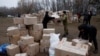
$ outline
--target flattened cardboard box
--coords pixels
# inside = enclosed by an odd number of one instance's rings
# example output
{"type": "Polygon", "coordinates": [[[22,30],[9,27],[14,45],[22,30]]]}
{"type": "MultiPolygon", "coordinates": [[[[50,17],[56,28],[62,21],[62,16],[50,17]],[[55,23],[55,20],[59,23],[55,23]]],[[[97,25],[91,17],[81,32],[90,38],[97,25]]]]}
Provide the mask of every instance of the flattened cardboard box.
{"type": "Polygon", "coordinates": [[[14,55],[20,53],[20,50],[18,45],[17,45],[12,44],[6,47],[7,51],[7,54],[10,56],[16,56],[14,55]]]}
{"type": "Polygon", "coordinates": [[[46,34],[55,33],[55,28],[46,28],[48,29],[43,29],[43,34],[46,34]]]}
{"type": "Polygon", "coordinates": [[[20,18],[17,17],[13,18],[14,24],[24,24],[24,18],[20,18]]]}
{"type": "Polygon", "coordinates": [[[27,25],[37,24],[37,17],[25,17],[24,20],[24,24],[27,25]]]}

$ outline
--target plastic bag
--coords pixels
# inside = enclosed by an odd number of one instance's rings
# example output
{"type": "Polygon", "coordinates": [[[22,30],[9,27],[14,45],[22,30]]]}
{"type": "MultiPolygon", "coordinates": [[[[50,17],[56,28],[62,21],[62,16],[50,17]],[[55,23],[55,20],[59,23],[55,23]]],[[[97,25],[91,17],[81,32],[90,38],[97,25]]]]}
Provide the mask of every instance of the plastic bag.
{"type": "Polygon", "coordinates": [[[55,52],[55,48],[59,42],[61,40],[59,38],[60,34],[51,33],[50,36],[50,45],[49,52],[49,56],[54,56],[55,52]]]}

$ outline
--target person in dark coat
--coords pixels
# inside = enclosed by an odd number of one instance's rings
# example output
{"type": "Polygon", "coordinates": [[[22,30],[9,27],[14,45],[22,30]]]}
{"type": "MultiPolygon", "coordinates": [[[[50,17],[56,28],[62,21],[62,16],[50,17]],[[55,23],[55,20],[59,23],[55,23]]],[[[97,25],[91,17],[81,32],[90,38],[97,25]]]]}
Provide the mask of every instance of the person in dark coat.
{"type": "Polygon", "coordinates": [[[49,12],[47,10],[46,13],[42,22],[43,24],[43,28],[47,28],[47,23],[50,21],[56,19],[54,17],[50,17],[49,14],[49,12]]]}
{"type": "Polygon", "coordinates": [[[84,17],[83,22],[85,24],[89,24],[90,26],[90,23],[92,15],[92,11],[87,11],[84,13],[84,17]]]}
{"type": "Polygon", "coordinates": [[[93,42],[95,48],[94,53],[97,53],[98,51],[98,46],[96,37],[97,33],[97,30],[94,26],[85,24],[81,24],[78,28],[80,32],[78,37],[83,39],[86,40],[90,40],[88,41],[92,43],[93,42]]]}
{"type": "Polygon", "coordinates": [[[86,9],[85,12],[83,15],[84,15],[83,24],[88,24],[88,15],[89,15],[86,9]]]}
{"type": "Polygon", "coordinates": [[[88,23],[90,26],[90,22],[92,17],[92,11],[89,11],[88,14],[88,23]]]}

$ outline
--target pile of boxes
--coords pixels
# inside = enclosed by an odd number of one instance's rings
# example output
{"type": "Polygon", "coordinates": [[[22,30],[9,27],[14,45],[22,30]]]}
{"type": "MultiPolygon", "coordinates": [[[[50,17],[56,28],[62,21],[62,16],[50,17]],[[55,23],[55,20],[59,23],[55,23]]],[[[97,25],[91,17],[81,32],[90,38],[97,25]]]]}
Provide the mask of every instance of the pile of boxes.
{"type": "Polygon", "coordinates": [[[7,37],[9,37],[9,43],[10,41],[11,45],[7,46],[7,54],[10,56],[17,56],[21,55],[28,56],[34,56],[39,53],[39,43],[34,41],[40,41],[42,37],[43,27],[43,25],[38,23],[37,21],[37,17],[28,17],[29,15],[27,17],[23,17],[17,18],[16,16],[13,20],[13,21],[15,25],[15,26],[8,27],[7,30],[7,37]]]}
{"type": "Polygon", "coordinates": [[[48,29],[43,29],[43,36],[41,41],[40,42],[40,52],[48,52],[50,45],[50,33],[55,33],[55,29],[53,28],[46,28],[48,29]]]}
{"type": "Polygon", "coordinates": [[[55,51],[55,56],[87,56],[89,49],[90,48],[89,45],[85,44],[79,44],[73,45],[73,43],[65,40],[64,38],[61,42],[60,40],[60,43],[56,46],[55,51]]]}
{"type": "Polygon", "coordinates": [[[13,19],[13,21],[15,25],[15,26],[8,27],[7,30],[7,37],[9,37],[9,42],[12,43],[8,46],[7,47],[7,54],[10,56],[21,56],[19,55],[28,56],[34,56],[40,52],[48,51],[50,44],[50,33],[55,33],[55,29],[53,28],[51,28],[43,29],[43,25],[40,23],[38,23],[37,17],[29,17],[29,15],[28,15],[25,17],[26,16],[18,18],[17,17],[13,19]]]}

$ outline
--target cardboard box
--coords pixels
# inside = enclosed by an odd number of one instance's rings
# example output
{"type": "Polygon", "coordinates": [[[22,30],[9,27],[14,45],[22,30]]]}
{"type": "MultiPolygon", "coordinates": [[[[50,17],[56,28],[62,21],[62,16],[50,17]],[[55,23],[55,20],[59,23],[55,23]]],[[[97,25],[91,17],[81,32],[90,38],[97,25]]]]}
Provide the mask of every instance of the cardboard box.
{"type": "Polygon", "coordinates": [[[39,43],[35,43],[31,44],[28,46],[27,53],[29,56],[34,56],[39,53],[39,43]]]}
{"type": "Polygon", "coordinates": [[[88,53],[89,48],[88,45],[80,44],[76,44],[76,46],[74,46],[73,47],[72,42],[66,42],[68,41],[64,42],[61,42],[56,46],[55,51],[55,56],[86,56],[88,53]]]}
{"type": "Polygon", "coordinates": [[[21,36],[25,36],[28,35],[28,30],[26,29],[20,29],[20,34],[21,36]]]}
{"type": "Polygon", "coordinates": [[[22,42],[22,43],[26,45],[34,43],[34,37],[30,36],[26,35],[28,36],[21,36],[20,42],[21,40],[22,42]]]}
{"type": "Polygon", "coordinates": [[[17,44],[17,43],[20,39],[20,34],[16,34],[18,35],[13,35],[10,37],[9,38],[10,43],[13,44],[17,44]]]}
{"type": "Polygon", "coordinates": [[[20,54],[16,54],[15,56],[28,56],[27,53],[18,53],[20,54]]]}
{"type": "Polygon", "coordinates": [[[12,27],[8,27],[7,30],[7,34],[10,36],[18,34],[20,34],[19,28],[14,26],[10,26],[12,27]]]}
{"type": "Polygon", "coordinates": [[[33,29],[35,31],[41,30],[42,32],[43,28],[43,24],[34,24],[33,29]]]}
{"type": "Polygon", "coordinates": [[[42,36],[43,40],[50,40],[50,34],[43,34],[43,38],[42,36]]]}
{"type": "Polygon", "coordinates": [[[24,24],[27,25],[37,24],[37,17],[25,17],[24,20],[24,24]]]}
{"type": "Polygon", "coordinates": [[[6,47],[8,56],[16,56],[14,55],[20,53],[20,50],[18,45],[10,44],[12,45],[10,45],[6,47]]]}
{"type": "Polygon", "coordinates": [[[34,33],[33,31],[34,41],[38,41],[42,39],[42,31],[34,31],[34,33]]]}
{"type": "Polygon", "coordinates": [[[13,17],[14,24],[24,24],[24,19],[22,18],[15,17],[14,19],[13,17]]]}
{"type": "Polygon", "coordinates": [[[25,25],[23,24],[19,24],[17,25],[19,29],[26,29],[25,25]]]}
{"type": "Polygon", "coordinates": [[[46,34],[55,33],[55,29],[53,28],[46,28],[48,29],[43,29],[43,34],[46,34]]]}
{"type": "Polygon", "coordinates": [[[50,45],[50,41],[46,40],[41,40],[40,43],[40,52],[48,52],[49,50],[50,45]]]}

